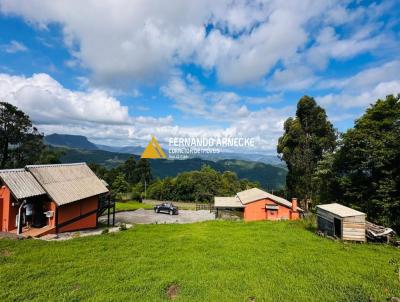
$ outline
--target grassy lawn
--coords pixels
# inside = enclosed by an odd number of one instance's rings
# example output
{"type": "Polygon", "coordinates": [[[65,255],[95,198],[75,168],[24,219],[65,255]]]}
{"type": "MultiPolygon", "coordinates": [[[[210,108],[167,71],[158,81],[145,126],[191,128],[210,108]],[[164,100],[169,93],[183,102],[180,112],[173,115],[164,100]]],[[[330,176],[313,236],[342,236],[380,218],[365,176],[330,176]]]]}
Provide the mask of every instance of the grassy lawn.
{"type": "Polygon", "coordinates": [[[141,203],[134,201],[127,201],[125,202],[116,202],[116,210],[117,212],[124,211],[132,211],[143,208],[144,209],[153,209],[153,206],[148,204],[141,203]]]}
{"type": "Polygon", "coordinates": [[[6,239],[0,240],[0,301],[162,301],[168,300],[167,290],[172,284],[178,287],[176,301],[250,301],[254,298],[258,301],[350,301],[384,301],[391,296],[400,296],[400,283],[389,260],[400,255],[400,250],[389,246],[368,244],[346,244],[319,237],[305,228],[303,222],[259,222],[253,223],[214,221],[184,225],[136,225],[133,229],[118,233],[76,239],[62,242],[46,242],[38,240],[15,241],[6,239]]]}

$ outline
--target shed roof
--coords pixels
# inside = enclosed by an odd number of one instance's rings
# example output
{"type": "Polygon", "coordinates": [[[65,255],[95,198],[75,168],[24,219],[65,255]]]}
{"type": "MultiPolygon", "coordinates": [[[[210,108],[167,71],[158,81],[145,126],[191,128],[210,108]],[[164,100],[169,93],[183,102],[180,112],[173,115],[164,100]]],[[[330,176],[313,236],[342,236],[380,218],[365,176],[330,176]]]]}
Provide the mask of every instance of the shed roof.
{"type": "Polygon", "coordinates": [[[243,204],[247,204],[255,201],[267,198],[287,207],[291,207],[292,206],[291,202],[281,197],[276,196],[270,193],[269,193],[257,188],[253,188],[237,193],[238,197],[243,204]]]}
{"type": "Polygon", "coordinates": [[[27,166],[26,169],[33,174],[36,179],[42,186],[50,197],[59,205],[63,205],[86,198],[108,192],[108,190],[102,182],[86,164],[87,163],[77,163],[75,164],[43,165],[35,165],[27,166]]]}
{"type": "Polygon", "coordinates": [[[330,204],[319,205],[318,204],[317,209],[321,209],[329,212],[343,218],[345,217],[358,216],[365,216],[366,214],[362,212],[353,209],[337,203],[332,203],[330,204]]]}
{"type": "Polygon", "coordinates": [[[236,197],[215,197],[214,200],[214,206],[218,208],[244,208],[244,206],[239,199],[235,196],[236,197]]]}
{"type": "Polygon", "coordinates": [[[33,175],[24,169],[11,169],[7,170],[0,170],[0,177],[13,194],[15,198],[21,199],[47,194],[43,188],[36,180],[33,175]]]}

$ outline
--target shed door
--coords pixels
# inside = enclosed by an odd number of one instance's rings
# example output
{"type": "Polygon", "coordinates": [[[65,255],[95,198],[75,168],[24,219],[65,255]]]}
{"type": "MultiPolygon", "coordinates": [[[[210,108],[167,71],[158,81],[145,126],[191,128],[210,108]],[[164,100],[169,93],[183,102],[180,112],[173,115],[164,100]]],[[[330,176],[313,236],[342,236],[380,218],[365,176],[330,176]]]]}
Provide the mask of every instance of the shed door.
{"type": "Polygon", "coordinates": [[[340,219],[336,218],[334,218],[334,224],[335,236],[340,237],[338,238],[342,238],[342,221],[340,219]]]}

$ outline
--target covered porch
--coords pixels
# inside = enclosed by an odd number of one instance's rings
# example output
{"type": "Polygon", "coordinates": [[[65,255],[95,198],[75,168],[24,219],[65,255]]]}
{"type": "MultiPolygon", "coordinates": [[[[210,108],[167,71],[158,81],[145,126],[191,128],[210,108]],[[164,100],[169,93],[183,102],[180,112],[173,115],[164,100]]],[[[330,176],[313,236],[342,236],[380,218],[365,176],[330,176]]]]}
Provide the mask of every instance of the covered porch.
{"type": "Polygon", "coordinates": [[[30,228],[25,227],[27,226],[22,227],[22,232],[18,235],[17,233],[17,229],[12,230],[10,233],[20,236],[27,238],[28,237],[40,237],[49,234],[55,233],[55,228],[54,226],[46,225],[46,226],[39,228],[34,227],[30,228]]]}
{"type": "Polygon", "coordinates": [[[0,226],[1,231],[19,235],[25,237],[29,236],[34,237],[42,236],[55,231],[55,213],[56,207],[55,203],[51,201],[45,191],[38,183],[31,174],[23,169],[13,169],[11,170],[4,170],[0,172],[0,177],[2,181],[2,185],[0,191],[0,213],[1,217],[0,226]]]}
{"type": "Polygon", "coordinates": [[[234,218],[238,218],[243,219],[244,215],[244,206],[237,197],[237,196],[233,197],[215,197],[214,200],[214,205],[216,216],[216,218],[230,219],[234,218]]]}

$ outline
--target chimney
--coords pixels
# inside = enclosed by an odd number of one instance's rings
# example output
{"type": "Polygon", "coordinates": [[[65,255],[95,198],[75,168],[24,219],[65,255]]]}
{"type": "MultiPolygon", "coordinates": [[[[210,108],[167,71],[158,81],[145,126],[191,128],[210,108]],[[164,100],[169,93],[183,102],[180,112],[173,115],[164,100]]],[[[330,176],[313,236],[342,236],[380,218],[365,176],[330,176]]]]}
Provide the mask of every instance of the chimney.
{"type": "Polygon", "coordinates": [[[292,210],[293,212],[297,212],[298,202],[297,203],[297,198],[292,198],[292,210]]]}

